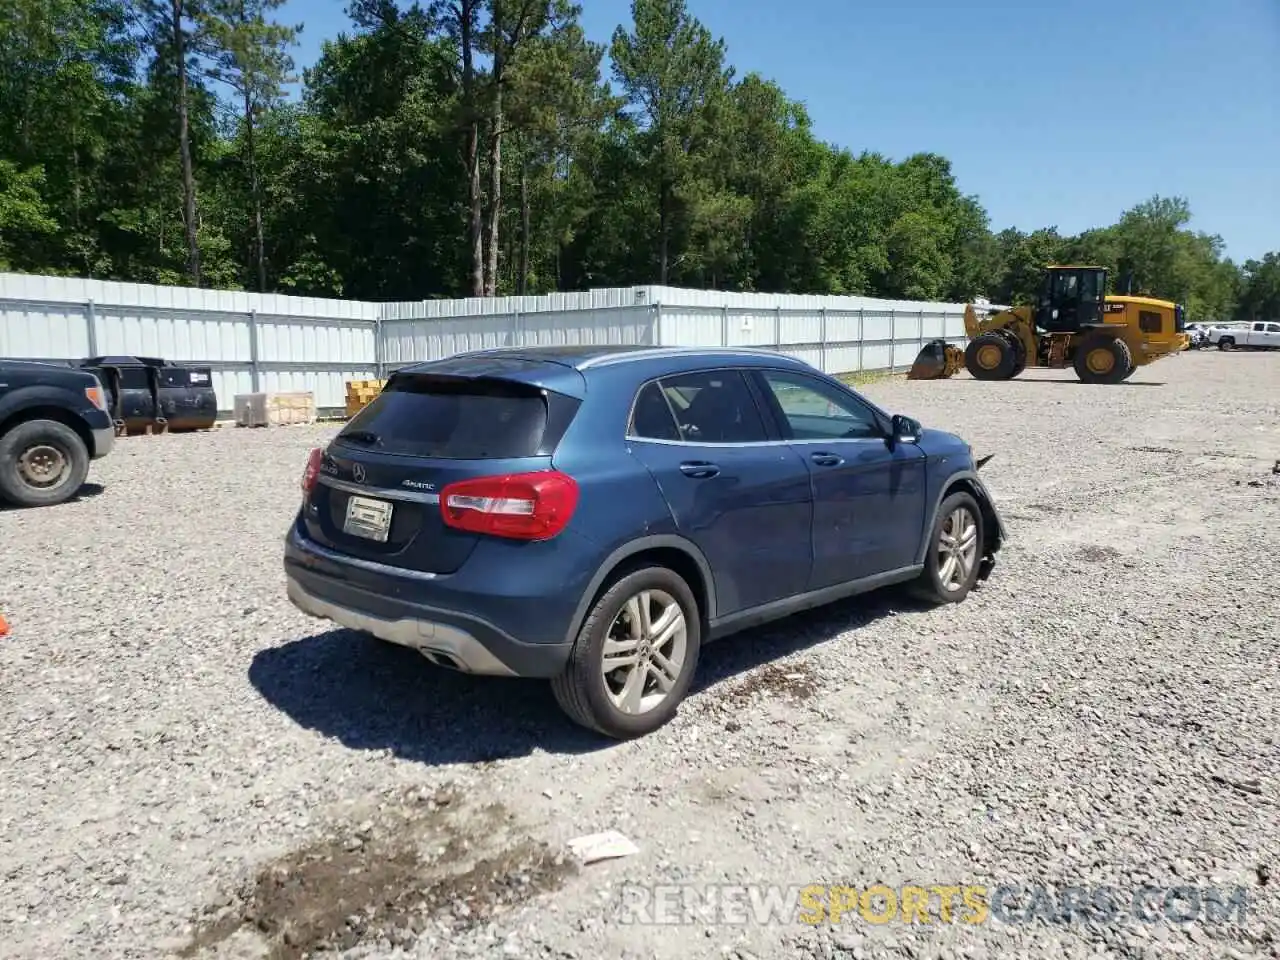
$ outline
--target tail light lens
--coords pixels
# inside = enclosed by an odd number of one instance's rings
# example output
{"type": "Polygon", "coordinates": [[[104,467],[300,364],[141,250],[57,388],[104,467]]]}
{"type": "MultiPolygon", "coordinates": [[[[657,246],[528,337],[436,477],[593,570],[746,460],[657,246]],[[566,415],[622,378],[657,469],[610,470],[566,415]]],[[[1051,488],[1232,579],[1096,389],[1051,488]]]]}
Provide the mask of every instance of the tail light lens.
{"type": "Polygon", "coordinates": [[[322,448],[317,447],[310,451],[301,479],[301,489],[304,497],[309,496],[318,480],[324,452],[322,448]]]}
{"type": "Polygon", "coordinates": [[[96,386],[85,388],[84,392],[86,397],[95,407],[104,412],[107,412],[107,404],[105,398],[103,388],[96,386]]]}
{"type": "Polygon", "coordinates": [[[440,502],[444,522],[450,527],[471,532],[525,540],[546,540],[556,536],[568,525],[578,502],[578,486],[572,477],[557,471],[538,471],[465,480],[450,484],[441,491],[440,502]]]}

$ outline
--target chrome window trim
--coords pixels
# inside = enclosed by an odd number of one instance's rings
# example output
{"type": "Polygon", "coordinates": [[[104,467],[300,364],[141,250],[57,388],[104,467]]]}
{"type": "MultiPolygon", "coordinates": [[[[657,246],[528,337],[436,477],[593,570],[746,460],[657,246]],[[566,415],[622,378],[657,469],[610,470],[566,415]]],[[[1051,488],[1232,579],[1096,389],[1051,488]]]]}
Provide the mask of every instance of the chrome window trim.
{"type": "Polygon", "coordinates": [[[682,440],[670,441],[655,439],[634,437],[630,432],[634,425],[634,415],[639,396],[650,384],[659,384],[659,391],[667,405],[674,424],[679,433],[679,420],[671,406],[671,401],[661,384],[664,380],[706,373],[732,373],[740,376],[760,419],[762,428],[768,433],[769,425],[765,412],[760,410],[748,377],[748,368],[720,365],[714,365],[695,369],[673,372],[652,377],[640,384],[636,389],[631,400],[624,429],[624,440],[636,439],[645,442],[675,443],[693,446],[718,446],[722,447],[756,445],[778,442],[769,440],[738,443],[700,443],[682,440]]]}
{"type": "Polygon", "coordinates": [[[835,444],[865,443],[885,444],[886,437],[839,438],[828,440],[817,439],[773,440],[733,443],[697,442],[678,440],[665,440],[633,436],[629,434],[623,438],[627,443],[642,443],[675,446],[729,448],[741,447],[745,448],[805,445],[824,445],[835,444]]]}
{"type": "MultiPolygon", "coordinates": [[[[786,439],[757,441],[738,443],[704,443],[682,440],[666,440],[636,436],[630,432],[634,425],[634,415],[639,396],[648,385],[676,377],[709,372],[736,372],[749,382],[749,374],[756,373],[763,376],[770,371],[785,374],[793,374],[815,380],[820,384],[827,385],[820,377],[816,377],[808,370],[799,367],[755,365],[744,367],[712,365],[650,377],[637,386],[629,406],[624,429],[624,441],[698,447],[768,446],[797,443],[841,443],[875,441],[884,442],[892,436],[885,422],[892,422],[891,416],[850,390],[851,400],[864,408],[883,432],[875,437],[836,438],[831,440],[803,439],[790,440],[786,439]]],[[[670,400],[660,385],[660,390],[670,409],[670,400]]],[[[678,430],[678,419],[672,409],[672,415],[678,430]]],[[[766,413],[758,410],[763,420],[766,413]]]]}

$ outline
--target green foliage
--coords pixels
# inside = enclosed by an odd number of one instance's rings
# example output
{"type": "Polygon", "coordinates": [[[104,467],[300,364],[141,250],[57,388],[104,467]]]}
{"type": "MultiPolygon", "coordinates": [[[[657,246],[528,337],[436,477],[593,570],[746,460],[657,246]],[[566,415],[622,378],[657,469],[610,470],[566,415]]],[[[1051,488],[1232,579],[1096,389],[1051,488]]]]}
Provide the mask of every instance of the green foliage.
{"type": "Polygon", "coordinates": [[[1238,320],[1280,320],[1280,253],[1270,252],[1260,261],[1251,260],[1246,262],[1240,282],[1238,320]]]}
{"type": "Polygon", "coordinates": [[[1093,262],[1109,269],[1112,289],[1179,300],[1195,321],[1280,316],[1280,254],[1238,266],[1225,257],[1221,238],[1194,231],[1186,199],[1155,196],[1132,207],[1113,224],[1067,237],[1054,228],[992,232],[981,202],[961,190],[945,157],[927,153],[896,160],[825,144],[814,135],[806,109],[765,77],[734,75],[725,47],[679,0],[632,0],[632,18],[609,39],[612,85],[600,74],[606,46],[586,38],[573,0],[353,0],[350,30],[325,42],[319,60],[303,75],[300,101],[285,100],[298,28],[275,22],[281,0],[10,0],[0,5],[0,264],[7,269],[153,282],[168,282],[376,299],[408,299],[656,282],[730,289],[1022,303],[1034,297],[1044,265],[1093,262]]]}

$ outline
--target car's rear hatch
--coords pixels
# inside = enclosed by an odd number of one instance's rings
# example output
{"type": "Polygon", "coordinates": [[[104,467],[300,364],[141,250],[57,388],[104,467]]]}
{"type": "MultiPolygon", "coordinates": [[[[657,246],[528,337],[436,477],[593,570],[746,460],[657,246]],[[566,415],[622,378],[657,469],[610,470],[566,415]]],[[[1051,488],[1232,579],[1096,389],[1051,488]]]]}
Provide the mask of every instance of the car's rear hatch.
{"type": "Polygon", "coordinates": [[[440,493],[451,483],[475,478],[550,469],[553,451],[577,411],[585,386],[578,371],[564,365],[506,358],[481,362],[479,357],[469,364],[452,361],[394,375],[380,395],[345,426],[325,452],[318,481],[302,514],[309,538],[348,556],[419,571],[443,574],[454,572],[468,559],[481,535],[445,525],[440,506],[440,493]]]}

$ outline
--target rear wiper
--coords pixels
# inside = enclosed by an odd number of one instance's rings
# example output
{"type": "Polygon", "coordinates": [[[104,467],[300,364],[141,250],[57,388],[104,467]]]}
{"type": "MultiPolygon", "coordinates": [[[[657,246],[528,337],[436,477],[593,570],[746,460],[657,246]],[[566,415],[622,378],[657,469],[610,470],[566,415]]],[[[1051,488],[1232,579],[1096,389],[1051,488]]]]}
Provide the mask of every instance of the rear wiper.
{"type": "Polygon", "coordinates": [[[382,441],[380,436],[373,432],[368,430],[355,430],[345,432],[341,434],[341,439],[372,446],[381,445],[382,441]]]}

